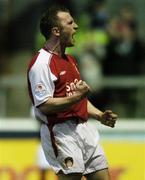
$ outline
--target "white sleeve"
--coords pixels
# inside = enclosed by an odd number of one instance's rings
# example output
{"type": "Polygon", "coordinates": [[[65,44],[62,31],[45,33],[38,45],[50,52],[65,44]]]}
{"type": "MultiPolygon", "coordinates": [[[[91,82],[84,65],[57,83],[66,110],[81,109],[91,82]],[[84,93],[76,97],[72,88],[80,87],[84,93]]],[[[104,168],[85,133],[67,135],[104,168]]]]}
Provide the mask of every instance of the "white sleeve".
{"type": "Polygon", "coordinates": [[[48,65],[45,60],[40,58],[35,62],[35,63],[32,67],[29,72],[29,79],[31,87],[31,90],[34,102],[35,107],[36,107],[41,104],[48,100],[49,97],[53,97],[55,87],[54,83],[57,79],[55,75],[53,75],[48,65]],[[42,60],[40,61],[39,59],[40,59],[42,60]]]}

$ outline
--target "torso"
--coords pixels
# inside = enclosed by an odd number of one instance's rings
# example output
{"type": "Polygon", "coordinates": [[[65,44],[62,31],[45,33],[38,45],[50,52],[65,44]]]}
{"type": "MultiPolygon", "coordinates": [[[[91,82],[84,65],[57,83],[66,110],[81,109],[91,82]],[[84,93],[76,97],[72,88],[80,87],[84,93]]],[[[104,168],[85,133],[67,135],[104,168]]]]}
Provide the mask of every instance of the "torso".
{"type": "MultiPolygon", "coordinates": [[[[80,74],[77,67],[77,64],[74,58],[68,55],[65,56],[65,58],[60,58],[58,55],[48,52],[45,51],[47,50],[41,49],[39,53],[38,58],[36,55],[36,61],[34,62],[40,61],[40,62],[38,66],[39,69],[41,65],[41,61],[46,61],[48,68],[48,72],[44,72],[51,76],[47,78],[49,79],[43,80],[46,86],[48,86],[48,94],[49,93],[53,95],[53,97],[61,97],[70,96],[74,93],[76,84],[81,78],[80,79],[80,74]],[[44,53],[45,58],[40,60],[41,54],[42,54],[44,53]],[[49,87],[51,85],[52,83],[52,87],[49,87]],[[49,83],[47,82],[50,81],[49,83]]],[[[83,100],[60,113],[55,114],[51,114],[51,115],[47,117],[48,121],[61,121],[61,119],[67,119],[70,117],[78,117],[85,121],[86,121],[88,117],[87,108],[87,99],[83,99],[83,100]]],[[[34,70],[33,66],[35,66],[35,62],[32,67],[29,69],[29,73],[33,68],[34,70]]],[[[34,105],[36,101],[36,106],[37,104],[37,100],[38,99],[34,100],[34,105]]],[[[33,93],[31,88],[30,90],[34,97],[34,91],[33,93]]],[[[33,83],[31,79],[31,84],[33,83]]],[[[41,80],[42,79],[38,80],[41,81],[41,80]]]]}

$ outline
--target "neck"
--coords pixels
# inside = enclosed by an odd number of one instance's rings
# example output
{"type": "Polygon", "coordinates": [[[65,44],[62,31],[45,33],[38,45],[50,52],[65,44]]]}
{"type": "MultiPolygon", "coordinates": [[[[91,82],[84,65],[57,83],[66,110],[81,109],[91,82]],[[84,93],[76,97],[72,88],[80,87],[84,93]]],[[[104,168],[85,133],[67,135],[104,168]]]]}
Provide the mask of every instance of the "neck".
{"type": "Polygon", "coordinates": [[[47,50],[56,54],[61,57],[63,57],[65,53],[65,47],[62,46],[59,39],[57,38],[49,38],[46,42],[45,47],[47,50]]]}

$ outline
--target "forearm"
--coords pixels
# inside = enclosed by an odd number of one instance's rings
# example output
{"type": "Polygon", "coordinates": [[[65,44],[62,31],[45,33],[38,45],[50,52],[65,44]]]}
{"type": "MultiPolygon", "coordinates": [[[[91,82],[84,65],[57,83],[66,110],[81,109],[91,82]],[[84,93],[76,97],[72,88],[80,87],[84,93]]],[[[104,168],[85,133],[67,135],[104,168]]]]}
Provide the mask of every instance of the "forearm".
{"type": "Polygon", "coordinates": [[[81,99],[82,98],[76,95],[71,95],[73,96],[63,97],[53,98],[49,98],[46,102],[39,106],[40,110],[45,114],[50,114],[60,112],[65,110],[72,106],[74,104],[80,101],[81,99]]]}
{"type": "Polygon", "coordinates": [[[95,119],[98,119],[99,121],[99,119],[103,113],[103,112],[98,109],[89,101],[88,100],[87,109],[88,107],[88,112],[89,116],[95,119]]]}
{"type": "Polygon", "coordinates": [[[57,113],[65,110],[72,106],[74,104],[80,101],[87,96],[88,93],[90,89],[89,86],[83,81],[81,80],[77,82],[75,88],[76,88],[72,95],[70,96],[54,98],[53,97],[48,99],[46,102],[39,106],[39,107],[42,112],[42,113],[47,114],[57,113]]]}
{"type": "Polygon", "coordinates": [[[104,124],[105,125],[113,128],[114,127],[118,116],[116,115],[118,114],[114,114],[111,110],[106,110],[103,112],[98,109],[94,106],[88,101],[88,114],[95,119],[96,119],[102,123],[100,124],[104,124]]]}

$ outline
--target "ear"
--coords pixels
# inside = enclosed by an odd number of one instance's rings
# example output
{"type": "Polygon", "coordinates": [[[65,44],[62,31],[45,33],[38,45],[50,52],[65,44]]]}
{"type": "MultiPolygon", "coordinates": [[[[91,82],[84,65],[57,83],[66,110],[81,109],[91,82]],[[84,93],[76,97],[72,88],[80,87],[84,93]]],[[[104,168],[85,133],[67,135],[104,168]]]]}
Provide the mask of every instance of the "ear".
{"type": "Polygon", "coordinates": [[[53,27],[52,30],[52,34],[56,35],[54,36],[59,36],[60,34],[59,28],[57,27],[53,27]]]}

